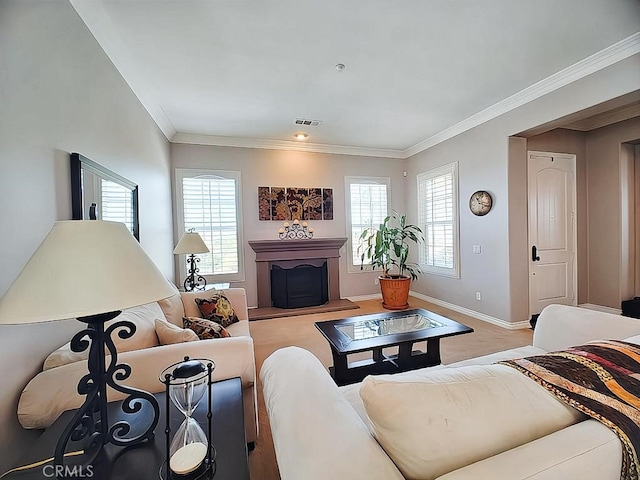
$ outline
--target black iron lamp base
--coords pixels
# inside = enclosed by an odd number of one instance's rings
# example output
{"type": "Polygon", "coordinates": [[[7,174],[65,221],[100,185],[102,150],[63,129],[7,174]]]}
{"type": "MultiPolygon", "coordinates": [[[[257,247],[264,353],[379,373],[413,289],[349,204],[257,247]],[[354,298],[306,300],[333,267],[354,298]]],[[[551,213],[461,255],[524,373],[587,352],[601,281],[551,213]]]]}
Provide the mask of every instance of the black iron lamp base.
{"type": "Polygon", "coordinates": [[[87,328],[77,333],[71,341],[71,350],[79,353],[89,349],[88,364],[88,372],[79,382],[77,389],[78,393],[86,396],[85,402],[78,410],[59,438],[54,454],[54,465],[62,467],[54,470],[63,473],[68,445],[72,442],[80,442],[83,447],[81,457],[74,456],[73,465],[90,465],[105,445],[110,443],[117,446],[127,447],[152,439],[159,417],[159,406],[155,397],[144,391],[116,383],[125,380],[131,375],[131,367],[125,363],[118,364],[117,350],[111,337],[115,331],[120,339],[130,338],[136,331],[135,325],[128,321],[121,321],[111,324],[105,331],[105,322],[116,318],[121,312],[115,311],[102,314],[78,318],[82,322],[87,324],[87,328]],[[107,386],[127,395],[122,403],[122,411],[126,414],[142,415],[145,410],[152,409],[148,427],[141,433],[131,434],[131,424],[123,420],[110,426],[107,411],[107,386]],[[105,350],[111,355],[107,366],[105,350]]]}
{"type": "Polygon", "coordinates": [[[187,260],[189,264],[188,276],[187,276],[183,285],[185,291],[189,292],[195,290],[204,290],[207,284],[206,279],[198,274],[199,270],[196,266],[196,262],[200,262],[200,258],[196,257],[195,254],[190,254],[187,260]]]}

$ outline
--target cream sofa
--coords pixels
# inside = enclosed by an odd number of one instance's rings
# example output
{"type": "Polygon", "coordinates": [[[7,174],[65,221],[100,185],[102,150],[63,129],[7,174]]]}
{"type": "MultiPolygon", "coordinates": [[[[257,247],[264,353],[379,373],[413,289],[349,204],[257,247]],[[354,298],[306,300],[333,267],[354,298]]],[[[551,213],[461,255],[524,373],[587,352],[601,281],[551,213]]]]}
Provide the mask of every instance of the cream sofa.
{"type": "Polygon", "coordinates": [[[413,479],[466,480],[551,480],[577,478],[584,480],[619,480],[623,450],[617,436],[597,421],[588,419],[576,410],[563,404],[532,380],[508,366],[492,364],[502,360],[540,354],[599,339],[623,339],[640,345],[640,320],[573,307],[553,305],[544,309],[539,318],[532,345],[443,366],[437,366],[394,375],[369,377],[359,384],[337,387],[319,361],[308,351],[295,347],[280,349],[267,358],[260,372],[277,458],[282,480],[361,479],[374,480],[413,479]]]}
{"type": "MultiPolygon", "coordinates": [[[[130,365],[132,370],[131,376],[123,383],[153,393],[164,391],[164,386],[159,380],[160,373],[166,367],[181,360],[187,355],[193,358],[208,358],[215,362],[214,381],[237,377],[241,377],[247,442],[255,442],[258,431],[255,382],[256,374],[253,341],[250,336],[245,289],[231,288],[223,291],[231,303],[240,321],[227,327],[232,337],[164,345],[160,345],[155,330],[155,318],[164,319],[182,328],[182,316],[201,317],[195,298],[210,298],[214,291],[180,293],[159,302],[125,310],[113,321],[128,320],[136,324],[136,333],[129,339],[123,340],[117,339],[118,361],[130,365]]],[[[49,427],[63,411],[80,407],[84,399],[76,390],[79,379],[87,373],[86,351],[81,355],[71,352],[68,344],[63,346],[45,360],[44,370],[34,377],[23,390],[18,405],[18,418],[23,427],[29,429],[40,429],[49,427]],[[63,365],[57,365],[62,362],[70,362],[63,365]]],[[[124,395],[109,389],[108,395],[109,401],[121,400],[124,395]]]]}

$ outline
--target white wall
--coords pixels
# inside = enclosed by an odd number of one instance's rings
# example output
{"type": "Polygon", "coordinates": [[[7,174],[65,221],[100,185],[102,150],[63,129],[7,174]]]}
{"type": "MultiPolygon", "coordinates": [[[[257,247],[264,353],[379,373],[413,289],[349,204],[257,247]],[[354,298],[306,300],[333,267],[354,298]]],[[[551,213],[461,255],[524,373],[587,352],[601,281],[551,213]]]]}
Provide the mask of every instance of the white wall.
{"type": "MultiPolygon", "coordinates": [[[[526,282],[510,280],[514,278],[522,279],[528,267],[528,248],[525,236],[511,234],[510,230],[526,231],[526,203],[519,198],[526,189],[526,168],[514,168],[517,159],[509,159],[509,136],[640,88],[640,55],[635,55],[514,110],[416,155],[408,159],[407,168],[411,179],[421,172],[455,161],[459,162],[461,277],[457,279],[429,275],[412,289],[418,292],[508,322],[524,321],[528,319],[528,306],[525,301],[527,288],[526,282]],[[469,196],[478,189],[488,190],[494,197],[494,209],[485,217],[474,217],[467,208],[469,196]],[[474,255],[471,248],[475,244],[482,245],[482,255],[474,255]],[[475,291],[482,292],[482,301],[475,300],[475,291]],[[510,203],[511,195],[516,201],[510,203]]],[[[407,210],[413,219],[417,218],[416,180],[409,182],[407,210]]],[[[518,161],[526,161],[526,156],[518,161]]]]}
{"type": "MultiPolygon", "coordinates": [[[[139,184],[141,244],[168,278],[173,278],[172,244],[173,240],[169,167],[169,144],[67,1],[61,0],[38,1],[3,0],[0,4],[0,204],[0,296],[6,291],[55,221],[70,218],[69,152],[76,151],[139,184]]],[[[80,324],[72,320],[29,326],[0,326],[0,358],[2,385],[0,394],[0,471],[15,459],[30,436],[19,428],[16,417],[16,406],[19,392],[41,366],[44,356],[67,341],[80,324]]],[[[46,292],[33,292],[33,301],[46,302],[46,292]]],[[[91,272],[87,272],[87,281],[91,280],[91,272]]]]}
{"type": "MultiPolygon", "coordinates": [[[[258,186],[322,187],[333,188],[334,202],[334,220],[309,221],[314,230],[314,237],[347,237],[345,214],[345,176],[357,175],[391,177],[391,208],[404,212],[407,179],[402,176],[404,160],[393,159],[270,150],[178,144],[171,144],[172,168],[202,168],[240,171],[242,178],[245,272],[245,282],[232,284],[246,288],[250,307],[257,305],[255,254],[247,242],[251,240],[277,239],[277,231],[283,222],[258,220],[258,186]]],[[[346,245],[341,252],[340,267],[341,297],[379,293],[379,287],[373,282],[380,272],[347,273],[346,245]]]]}

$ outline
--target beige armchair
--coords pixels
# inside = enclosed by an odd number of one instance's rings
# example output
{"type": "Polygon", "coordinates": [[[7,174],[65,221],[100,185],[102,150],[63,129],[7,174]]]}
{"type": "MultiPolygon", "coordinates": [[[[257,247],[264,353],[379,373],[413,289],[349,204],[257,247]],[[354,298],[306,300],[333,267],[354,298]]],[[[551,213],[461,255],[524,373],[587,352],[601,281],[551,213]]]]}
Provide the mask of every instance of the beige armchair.
{"type": "MultiPolygon", "coordinates": [[[[240,321],[227,327],[232,337],[165,345],[159,345],[155,330],[155,318],[161,318],[182,327],[182,316],[200,317],[195,298],[210,298],[214,291],[179,293],[163,301],[125,310],[116,320],[131,320],[137,327],[136,333],[129,339],[118,343],[118,361],[130,365],[132,370],[131,376],[123,383],[153,393],[161,392],[165,387],[159,380],[160,373],[168,365],[181,361],[185,355],[213,360],[216,366],[213,373],[214,381],[237,377],[241,377],[247,442],[254,442],[257,437],[258,422],[257,417],[255,381],[256,377],[253,341],[249,334],[249,327],[246,297],[244,289],[232,288],[223,291],[232,304],[240,321]]],[[[44,370],[34,377],[23,390],[18,405],[18,418],[23,427],[29,429],[47,428],[66,410],[78,408],[85,399],[76,392],[78,382],[87,372],[86,352],[82,352],[85,359],[73,358],[67,343],[50,356],[69,357],[66,364],[50,367],[54,364],[47,358],[44,370]]],[[[109,401],[121,400],[124,395],[111,389],[107,392],[109,401]]]]}

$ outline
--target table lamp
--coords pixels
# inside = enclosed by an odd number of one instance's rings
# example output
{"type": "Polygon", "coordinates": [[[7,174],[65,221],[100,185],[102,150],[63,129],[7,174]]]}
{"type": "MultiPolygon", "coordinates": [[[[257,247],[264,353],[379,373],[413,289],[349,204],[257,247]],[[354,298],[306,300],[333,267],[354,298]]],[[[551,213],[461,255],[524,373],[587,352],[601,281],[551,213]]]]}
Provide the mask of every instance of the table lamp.
{"type": "Polygon", "coordinates": [[[200,236],[194,229],[189,229],[189,231],[185,232],[174,249],[173,254],[188,254],[187,261],[189,265],[188,274],[183,285],[186,291],[192,291],[196,289],[203,290],[206,285],[206,279],[198,274],[199,270],[195,264],[201,260],[195,254],[211,252],[200,236]]]}
{"type": "Polygon", "coordinates": [[[86,324],[86,328],[75,335],[71,341],[71,351],[80,352],[89,349],[87,364],[89,372],[78,382],[78,393],[87,397],[59,438],[54,454],[54,465],[64,465],[66,449],[69,442],[83,442],[83,454],[75,460],[88,465],[108,442],[119,447],[133,445],[152,438],[159,415],[158,402],[152,394],[118,383],[130,377],[131,369],[127,364],[118,364],[116,347],[111,337],[114,333],[123,339],[131,337],[136,331],[135,325],[127,321],[116,321],[105,327],[105,322],[116,318],[123,309],[148,303],[169,297],[176,293],[123,223],[92,220],[58,221],[38,248],[0,302],[0,324],[26,324],[73,318],[86,324]],[[148,427],[144,432],[132,434],[130,426],[125,420],[110,426],[107,411],[107,386],[126,395],[122,404],[123,412],[130,414],[152,413],[148,427]],[[33,292],[47,292],[46,298],[34,299],[33,292]]]}

